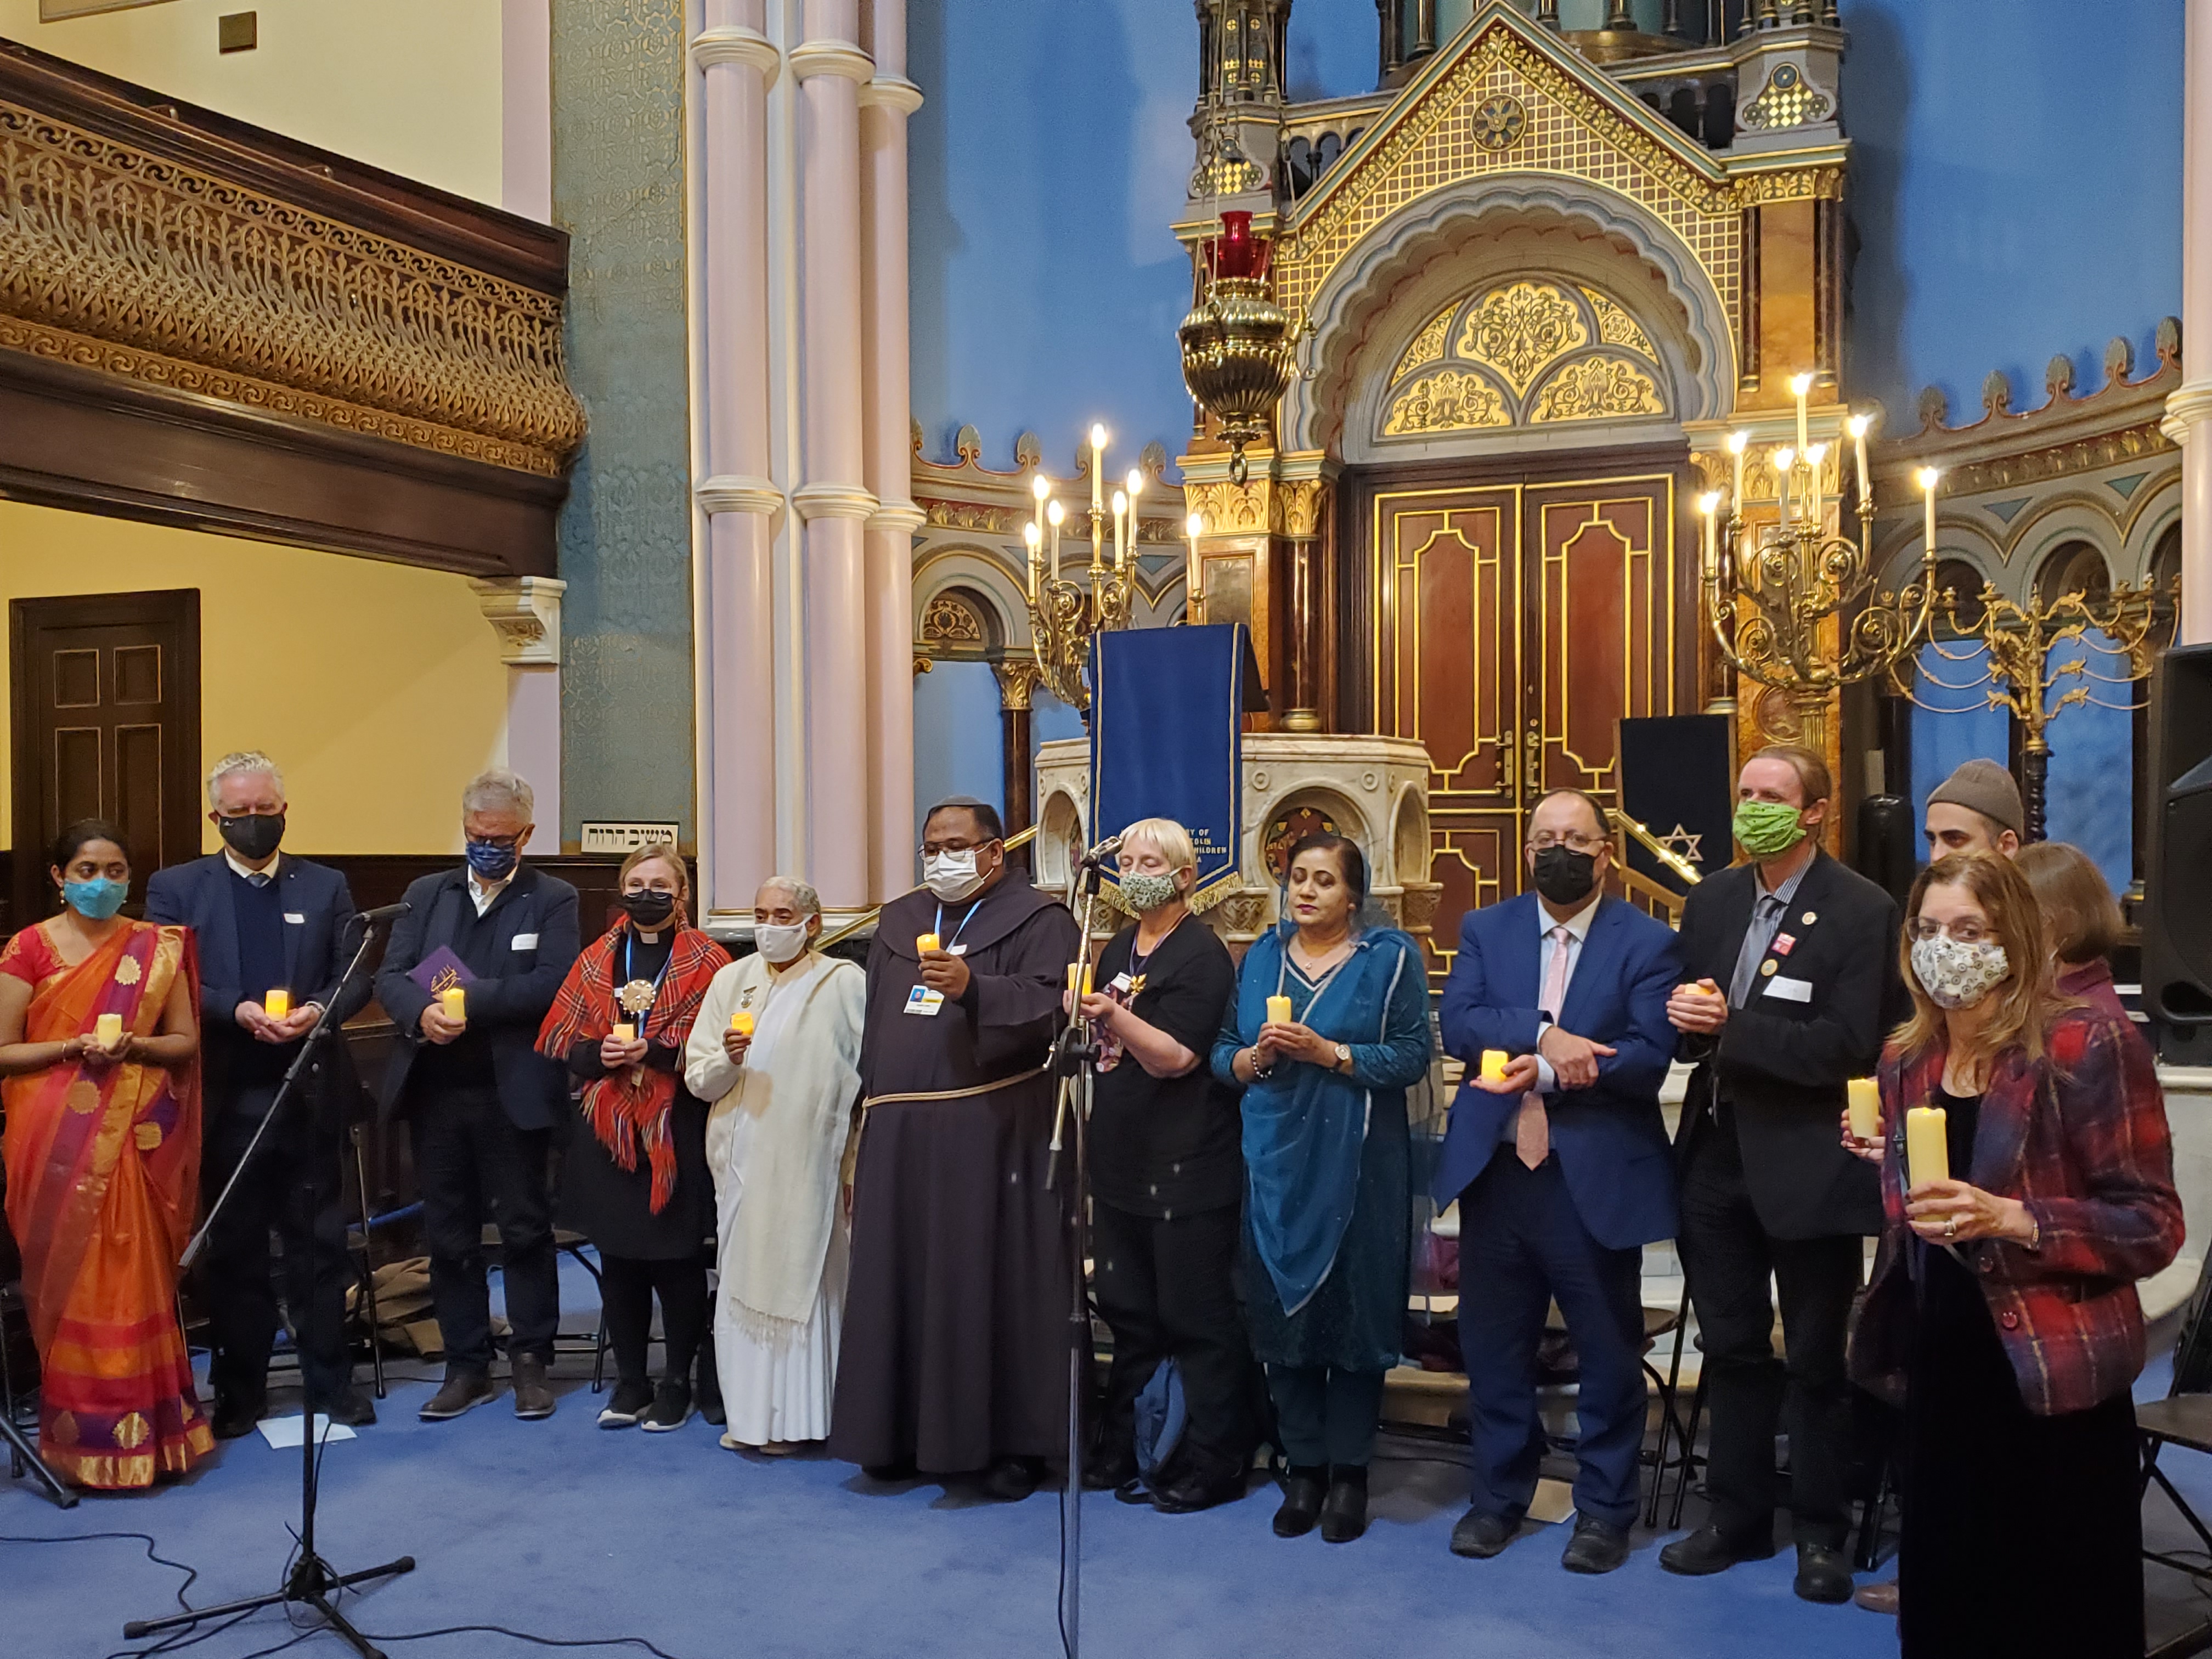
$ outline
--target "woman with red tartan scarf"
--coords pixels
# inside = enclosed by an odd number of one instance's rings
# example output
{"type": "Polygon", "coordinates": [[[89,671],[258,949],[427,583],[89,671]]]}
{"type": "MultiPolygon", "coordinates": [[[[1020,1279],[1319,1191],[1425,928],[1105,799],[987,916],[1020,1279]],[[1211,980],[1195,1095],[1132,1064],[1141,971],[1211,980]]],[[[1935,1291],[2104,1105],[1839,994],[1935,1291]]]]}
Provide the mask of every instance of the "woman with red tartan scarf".
{"type": "Polygon", "coordinates": [[[559,1218],[598,1246],[606,1328],[617,1366],[617,1388],[599,1419],[600,1427],[673,1431],[688,1420],[694,1405],[691,1376],[708,1317],[708,1269],[715,1228],[714,1194],[703,1150],[707,1109],[682,1083],[683,1051],[708,986],[729,957],[710,937],[687,924],[685,867],[673,847],[660,843],[634,850],[620,870],[622,920],[580,954],[558,993],[538,1036],[538,1051],[568,1066],[585,1133],[572,1134],[563,1164],[559,1218]],[[654,1293],[660,1298],[666,1359],[657,1388],[647,1370],[654,1293]]]}

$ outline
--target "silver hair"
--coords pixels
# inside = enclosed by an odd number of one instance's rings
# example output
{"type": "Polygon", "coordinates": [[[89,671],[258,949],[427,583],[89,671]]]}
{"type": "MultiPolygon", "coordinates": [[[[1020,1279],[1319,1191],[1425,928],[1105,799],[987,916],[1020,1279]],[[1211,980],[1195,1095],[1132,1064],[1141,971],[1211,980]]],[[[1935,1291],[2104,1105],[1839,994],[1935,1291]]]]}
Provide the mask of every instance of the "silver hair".
{"type": "Polygon", "coordinates": [[[508,768],[495,766],[488,768],[470,781],[464,789],[461,803],[463,813],[510,809],[519,813],[526,822],[534,822],[534,792],[527,781],[508,768]]]}
{"type": "Polygon", "coordinates": [[[282,774],[275,763],[263,752],[255,750],[229,752],[217,761],[208,775],[207,791],[210,808],[221,809],[217,793],[221,781],[229,775],[246,774],[265,774],[271,779],[280,797],[284,793],[282,774]]]}
{"type": "Polygon", "coordinates": [[[803,916],[821,915],[823,908],[818,892],[811,884],[796,878],[773,874],[760,884],[760,890],[775,890],[785,893],[793,900],[793,908],[803,916]]]}

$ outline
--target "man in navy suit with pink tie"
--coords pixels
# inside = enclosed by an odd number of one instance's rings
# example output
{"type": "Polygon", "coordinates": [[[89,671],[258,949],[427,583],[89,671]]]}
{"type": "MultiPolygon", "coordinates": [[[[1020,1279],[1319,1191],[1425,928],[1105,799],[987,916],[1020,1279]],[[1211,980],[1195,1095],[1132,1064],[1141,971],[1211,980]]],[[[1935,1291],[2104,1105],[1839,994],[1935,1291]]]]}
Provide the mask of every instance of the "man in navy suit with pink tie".
{"type": "Polygon", "coordinates": [[[1524,855],[1536,890],[1467,915],[1440,1010],[1443,1047],[1468,1067],[1438,1159],[1435,1198],[1460,1205],[1460,1334],[1470,1387],[1474,1477],[1471,1506],[1452,1532],[1453,1553],[1479,1559],[1497,1555],[1515,1539],[1533,1495],[1546,1440],[1537,1407],[1536,1352],[1551,1302],[1557,1300],[1579,1361],[1577,1520],[1562,1565],[1574,1572],[1609,1572],[1627,1557],[1646,1414],[1640,1285],[1642,1245],[1674,1235],[1676,1207],[1670,1149],[1657,1099],[1677,1042],[1665,1006],[1680,971],[1674,930],[1602,890],[1613,850],[1602,807],[1580,790],[1549,792],[1531,813],[1524,855]],[[1480,1079],[1486,1049],[1508,1055],[1502,1078],[1480,1079]]]}

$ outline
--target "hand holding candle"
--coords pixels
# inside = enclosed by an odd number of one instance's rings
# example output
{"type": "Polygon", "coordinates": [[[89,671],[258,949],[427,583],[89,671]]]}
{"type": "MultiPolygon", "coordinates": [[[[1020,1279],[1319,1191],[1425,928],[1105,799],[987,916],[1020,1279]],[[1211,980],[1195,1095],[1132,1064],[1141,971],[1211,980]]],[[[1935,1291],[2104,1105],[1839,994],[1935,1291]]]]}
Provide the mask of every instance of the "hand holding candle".
{"type": "Polygon", "coordinates": [[[940,948],[939,936],[933,932],[917,935],[915,946],[918,956],[935,951],[940,948]]]}
{"type": "Polygon", "coordinates": [[[1855,1077],[1847,1082],[1847,1103],[1850,1133],[1855,1139],[1863,1142],[1872,1142],[1877,1139],[1881,1133],[1879,1086],[1875,1079],[1855,1077]]]}
{"type": "Polygon", "coordinates": [[[1090,995],[1092,992],[1092,972],[1091,963],[1085,962],[1070,963],[1068,969],[1068,987],[1070,993],[1079,997],[1090,995]]]}
{"type": "Polygon", "coordinates": [[[1933,1182],[1948,1180],[1947,1111],[1942,1108],[1914,1107],[1905,1115],[1908,1191],[1918,1190],[1933,1182]]]}
{"type": "Polygon", "coordinates": [[[730,1022],[730,1030],[742,1036],[750,1037],[754,1034],[756,1028],[755,1018],[750,1010],[740,1008],[732,1012],[730,1022]]]}
{"type": "Polygon", "coordinates": [[[636,1027],[634,1022],[616,1022],[612,1027],[611,1035],[614,1042],[626,1048],[636,1041],[636,1027]]]}
{"type": "Polygon", "coordinates": [[[290,1001],[289,990],[282,988],[268,990],[263,1000],[264,1012],[270,1021],[281,1021],[288,1018],[290,1012],[290,1001]]]}
{"type": "Polygon", "coordinates": [[[1484,1082],[1504,1082],[1509,1057],[1504,1050],[1486,1049],[1480,1054],[1479,1077],[1484,1082]]]}
{"type": "Polygon", "coordinates": [[[1291,1000],[1287,995],[1273,995],[1266,999],[1267,1024],[1286,1024],[1291,1023],[1293,1018],[1291,1000]]]}
{"type": "Polygon", "coordinates": [[[95,1040],[100,1048],[111,1051],[117,1048],[123,1037],[123,1024],[121,1014],[113,1012],[102,1012],[95,1018],[95,1040]]]}
{"type": "Polygon", "coordinates": [[[466,1017],[466,998],[465,988],[459,984],[445,988],[440,994],[441,1009],[447,1018],[457,1024],[465,1023],[466,1017]]]}

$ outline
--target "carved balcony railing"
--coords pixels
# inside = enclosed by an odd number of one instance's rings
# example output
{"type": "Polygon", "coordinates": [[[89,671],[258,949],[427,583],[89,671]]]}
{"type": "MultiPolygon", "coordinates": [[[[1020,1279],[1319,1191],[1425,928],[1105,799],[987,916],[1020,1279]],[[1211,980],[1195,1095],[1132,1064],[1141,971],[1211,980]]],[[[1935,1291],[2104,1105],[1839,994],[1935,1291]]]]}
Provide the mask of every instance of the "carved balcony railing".
{"type": "Polygon", "coordinates": [[[22,493],[68,504],[131,511],[486,574],[550,573],[552,517],[584,431],[583,411],[565,380],[562,345],[566,236],[6,42],[0,42],[0,472],[22,493]],[[60,455],[40,438],[95,439],[100,421],[124,453],[60,455]],[[343,473],[377,474],[373,490],[348,490],[343,473]]]}

